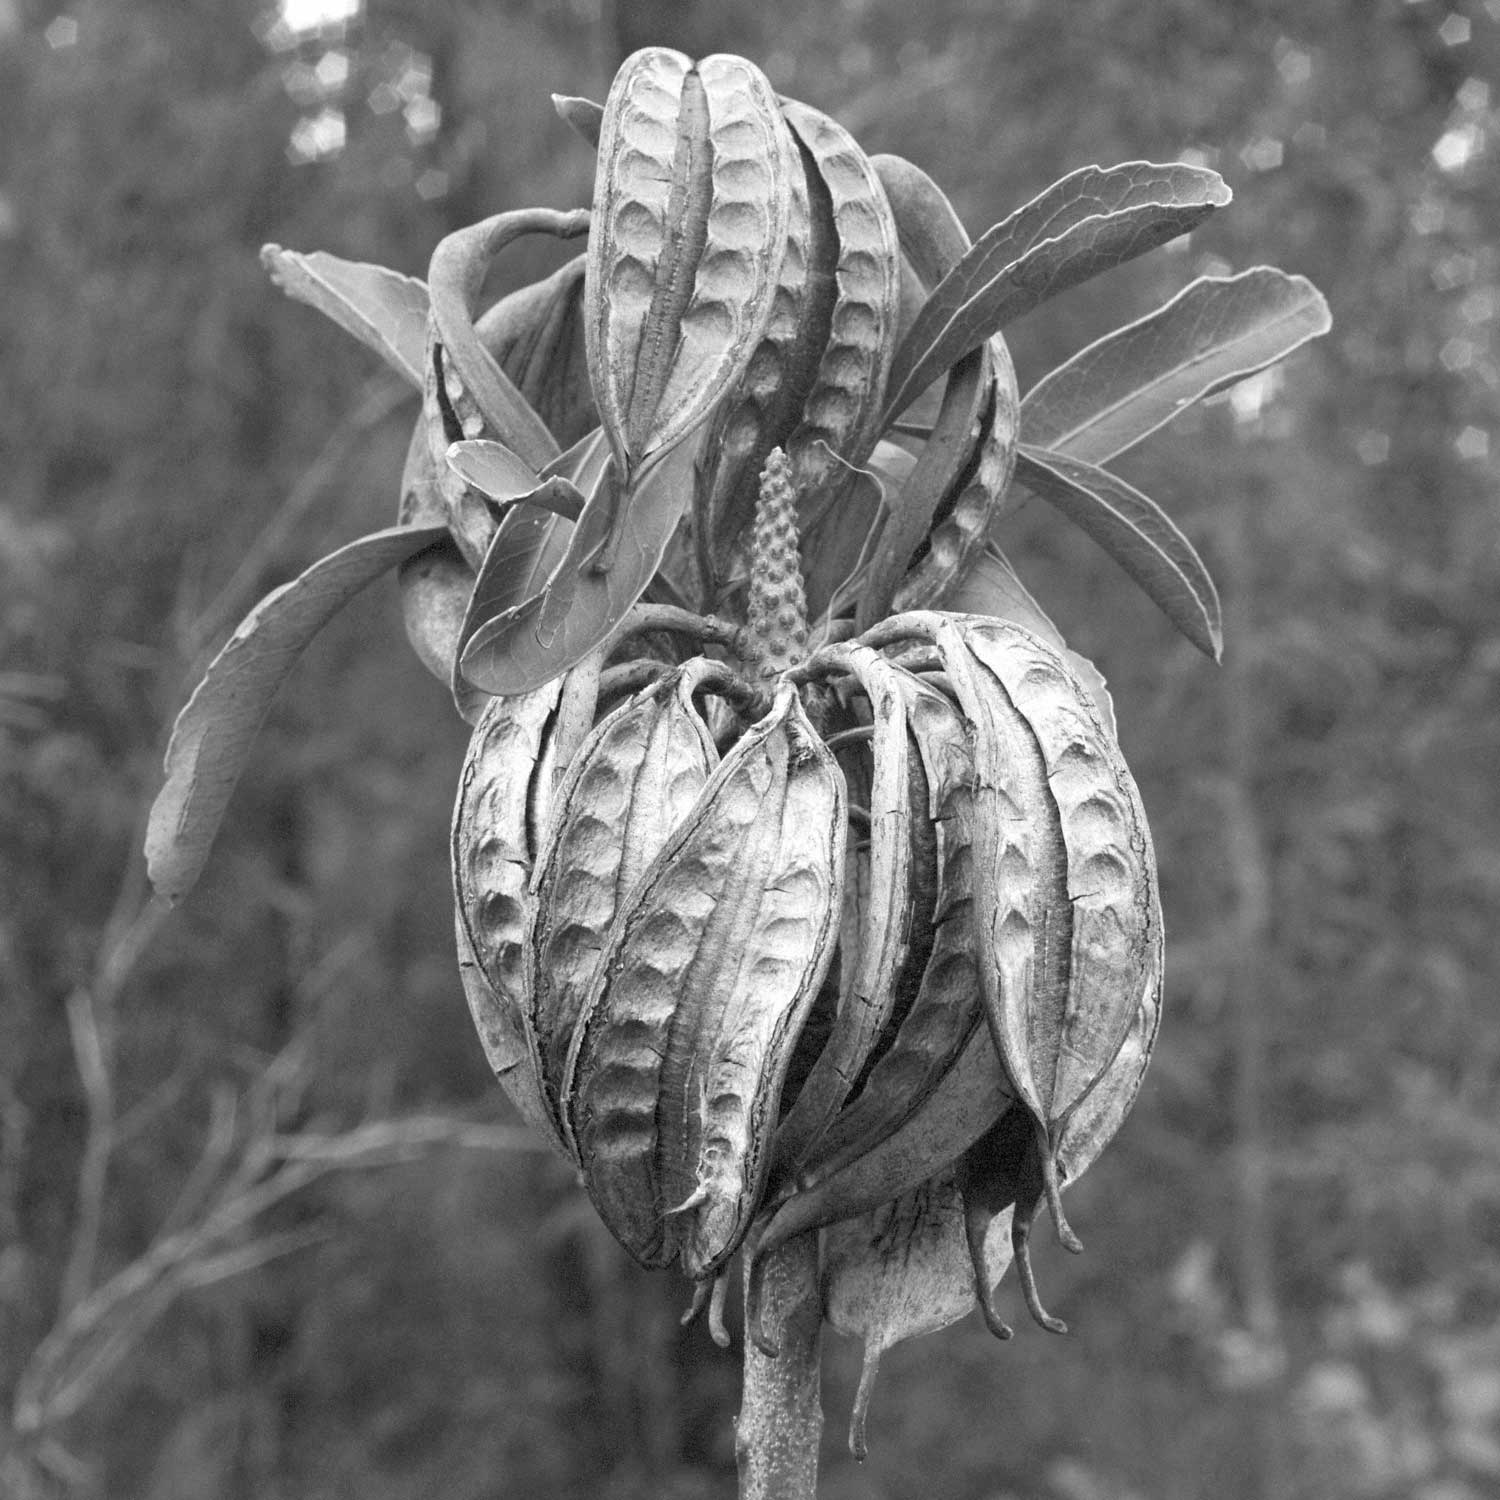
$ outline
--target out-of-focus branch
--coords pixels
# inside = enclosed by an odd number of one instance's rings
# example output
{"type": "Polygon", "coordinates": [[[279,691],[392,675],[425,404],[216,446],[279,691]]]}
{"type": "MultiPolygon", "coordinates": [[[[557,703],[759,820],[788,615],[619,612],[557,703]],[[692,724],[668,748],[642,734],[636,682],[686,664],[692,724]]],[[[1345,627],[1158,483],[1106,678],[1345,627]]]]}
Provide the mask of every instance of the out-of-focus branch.
{"type": "Polygon", "coordinates": [[[117,1009],[120,997],[166,914],[166,907],[146,901],[144,864],[131,853],[110,915],[104,927],[92,976],[67,998],[67,1014],[71,1043],[85,1098],[87,1129],[77,1188],[74,1228],[59,1296],[64,1313],[87,1295],[94,1273],[110,1162],[117,1138],[114,1091],[112,1082],[117,1009]]]}
{"type": "Polygon", "coordinates": [[[17,1436],[33,1448],[79,1412],[182,1292],[244,1272],[318,1241],[324,1234],[317,1226],[247,1238],[259,1217],[312,1182],[332,1172],[377,1168],[415,1160],[435,1151],[455,1148],[505,1152],[549,1149],[527,1130],[434,1115],[374,1121],[343,1131],[277,1132],[276,1119],[285,1112],[285,1098],[301,1089],[303,1069],[288,1048],[238,1100],[217,1099],[204,1149],[167,1224],[146,1251],[68,1308],[31,1355],[18,1380],[11,1424],[17,1436]],[[199,1209],[185,1224],[184,1207],[199,1209]]]}
{"type": "Polygon", "coordinates": [[[184,633],[184,657],[192,662],[255,602],[252,596],[262,572],[342,470],[361,439],[413,394],[409,386],[383,373],[367,382],[351,410],[329,435],[319,453],[302,472],[271,519],[252,542],[229,579],[210,602],[187,624],[184,633]]]}

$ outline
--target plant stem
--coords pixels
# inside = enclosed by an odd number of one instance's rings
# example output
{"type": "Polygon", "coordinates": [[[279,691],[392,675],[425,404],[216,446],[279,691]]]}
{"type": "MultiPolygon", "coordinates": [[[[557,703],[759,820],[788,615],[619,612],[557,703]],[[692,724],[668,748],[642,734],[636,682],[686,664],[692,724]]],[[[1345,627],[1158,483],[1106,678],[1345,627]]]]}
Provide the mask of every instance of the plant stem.
{"type": "Polygon", "coordinates": [[[820,1399],[820,1342],[822,1307],[818,1279],[818,1244],[816,1231],[798,1236],[768,1255],[762,1268],[765,1328],[780,1344],[777,1358],[767,1357],[746,1334],[742,1408],[735,1428],[741,1500],[815,1500],[819,1449],[823,1420],[820,1399]]]}

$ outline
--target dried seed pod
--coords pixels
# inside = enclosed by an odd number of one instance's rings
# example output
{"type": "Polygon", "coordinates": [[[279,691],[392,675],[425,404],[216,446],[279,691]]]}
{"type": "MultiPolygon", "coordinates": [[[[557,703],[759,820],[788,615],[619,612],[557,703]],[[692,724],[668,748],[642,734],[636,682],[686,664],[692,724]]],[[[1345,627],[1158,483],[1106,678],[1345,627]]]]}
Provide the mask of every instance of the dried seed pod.
{"type": "MultiPolygon", "coordinates": [[[[895,592],[891,607],[898,612],[940,606],[977,556],[1000,513],[1013,473],[1019,421],[1019,396],[1013,363],[1005,340],[998,333],[988,341],[989,379],[980,426],[980,437],[956,481],[949,486],[932,513],[927,544],[895,592]]],[[[902,251],[928,292],[956,265],[970,246],[969,237],[946,195],[926,173],[901,157],[884,155],[872,159],[892,206],[902,251]]]]}
{"type": "Polygon", "coordinates": [[[735,1251],[760,1203],[783,1080],[797,1036],[831,959],[840,903],[845,815],[843,780],[789,686],[783,686],[772,710],[727,753],[691,812],[620,907],[568,1063],[568,1107],[588,1189],[606,1223],[637,1260],[656,1267],[677,1259],[695,1280],[711,1274],[735,1251]]]}
{"type": "Polygon", "coordinates": [[[533,806],[546,772],[540,761],[562,692],[560,680],[531,693],[515,698],[490,700],[474,731],[461,773],[452,829],[451,849],[461,971],[466,973],[465,989],[485,1051],[503,1087],[525,1119],[562,1147],[562,1137],[541,1092],[538,1047],[530,1023],[524,976],[524,939],[530,902],[529,883],[537,846],[533,806]],[[464,967],[471,962],[477,965],[482,985],[464,967]]]}
{"type": "Polygon", "coordinates": [[[936,833],[937,892],[930,916],[931,943],[924,951],[918,989],[884,1051],[879,1055],[855,1097],[843,1107],[807,1157],[807,1177],[813,1181],[837,1172],[894,1134],[928,1098],[984,1020],[979,977],[973,946],[973,766],[961,717],[942,695],[921,685],[911,695],[907,714],[925,773],[930,800],[922,812],[936,833]]]}
{"type": "Polygon", "coordinates": [[[843,992],[831,1036],[776,1136],[778,1175],[800,1161],[828,1127],[856,1081],[892,1012],[896,982],[913,918],[912,851],[909,804],[910,777],[906,706],[910,689],[902,672],[876,653],[858,646],[831,646],[820,652],[820,660],[839,666],[859,683],[870,705],[872,720],[873,775],[869,796],[870,834],[869,895],[856,945],[846,949],[843,992]]]}
{"type": "MultiPolygon", "coordinates": [[[[998,1226],[1006,1225],[1027,1305],[1049,1331],[1066,1332],[1066,1325],[1042,1311],[1028,1256],[1015,1250],[1025,1245],[1034,1208],[1045,1189],[1035,1148],[1035,1133],[1029,1111],[1018,1103],[965,1156],[958,1171],[971,1268],[971,1285],[990,1329],[1003,1339],[1011,1335],[994,1306],[991,1251],[998,1226]]],[[[1104,1074],[1070,1116],[1056,1144],[1057,1176],[1063,1186],[1077,1180],[1113,1137],[1133,1104],[1152,1050],[1160,1013],[1161,977],[1159,928],[1156,959],[1127,1037],[1104,1074]]]]}
{"type": "Polygon", "coordinates": [[[1006,499],[1015,467],[1019,425],[1019,397],[1013,364],[1004,341],[997,335],[988,342],[990,378],[988,403],[980,419],[980,437],[966,464],[933,514],[925,546],[894,593],[892,607],[896,613],[941,606],[981,554],[1006,499]]]}
{"type": "Polygon", "coordinates": [[[1103,1078],[1078,1105],[1062,1131],[1057,1150],[1058,1172],[1065,1183],[1075,1182],[1097,1158],[1117,1132],[1134,1103],[1154,1047],[1161,1014],[1162,974],[1161,932],[1158,927],[1155,937],[1155,951],[1150,980],[1139,1004],[1130,1030],[1103,1078]]]}
{"type": "Polygon", "coordinates": [[[1058,653],[1018,626],[987,621],[970,624],[964,636],[976,659],[992,673],[1031,728],[1045,764],[1049,789],[1058,809],[1067,864],[1067,895],[1072,918],[1066,994],[1050,997],[1057,1008],[1053,1016],[1036,1007],[1029,1016],[1014,1018],[1017,1041],[1025,1027],[1030,1077],[1028,1107],[1041,1112],[1055,1141],[1073,1112],[1108,1069],[1133,1021],[1144,990],[1154,985],[1161,920],[1150,835],[1136,786],[1112,737],[1104,731],[1091,696],[1058,653]]]}
{"type": "Polygon", "coordinates": [[[628,58],[617,74],[604,108],[586,277],[586,351],[595,394],[620,476],[628,478],[647,455],[671,445],[701,420],[746,365],[771,313],[790,211],[791,149],[769,82],[744,59],[719,54],[695,64],[681,53],[649,47],[628,58]]]}
{"type": "Polygon", "coordinates": [[[1069,1117],[1108,1068],[1159,965],[1160,908],[1148,830],[1133,782],[1087,691],[1055,651],[1018,626],[977,618],[913,614],[899,617],[873,634],[882,641],[917,633],[935,642],[956,698],[974,729],[977,778],[976,832],[996,854],[975,867],[978,910],[989,915],[977,930],[986,1011],[1007,1076],[1028,1114],[1032,1138],[1019,1160],[1009,1135],[995,1146],[977,1179],[976,1196],[989,1200],[988,1181],[1020,1177],[1024,1189],[1013,1218],[1013,1244],[1031,1312],[1045,1326],[1057,1326],[1036,1299],[1026,1244],[1038,1199],[1046,1198],[1061,1242],[1069,1249],[1081,1248],[1061,1212],[1056,1161],[1059,1140],[1069,1117]]]}
{"type": "MultiPolygon", "coordinates": [[[[849,1430],[850,1451],[861,1461],[867,1456],[866,1423],[879,1361],[884,1351],[900,1341],[941,1329],[965,1316],[975,1306],[974,1278],[966,1241],[965,1212],[954,1169],[950,1167],[907,1193],[860,1216],[829,1227],[825,1232],[821,1264],[825,1316],[836,1332],[861,1339],[865,1352],[849,1430]]],[[[1010,1262],[1009,1219],[1004,1213],[992,1221],[983,1245],[983,1279],[989,1289],[999,1282],[1010,1262]]]]}
{"type": "Polygon", "coordinates": [[[527,990],[542,1063],[544,1091],[561,1124],[563,1075],[575,1025],[620,902],[692,807],[718,759],[713,742],[693,702],[693,695],[717,669],[701,658],[618,707],[594,728],[573,758],[557,794],[558,813],[551,823],[532,878],[530,918],[525,941],[527,990]]]}
{"type": "Polygon", "coordinates": [[[813,224],[805,174],[795,162],[789,174],[789,208],[786,238],[767,325],[736,387],[718,404],[705,445],[701,486],[703,513],[698,517],[699,568],[708,598],[717,598],[725,583],[724,562],[752,516],[758,496],[760,474],[770,450],[784,443],[800,412],[826,337],[826,305],[832,308],[835,249],[831,225],[813,224]]]}
{"type": "Polygon", "coordinates": [[[980,421],[994,380],[987,344],[966,354],[949,372],[935,422],[898,497],[890,506],[879,536],[879,546],[859,598],[856,617],[861,629],[886,616],[899,584],[926,545],[933,519],[961,481],[980,440],[980,421]]]}
{"type": "Polygon", "coordinates": [[[800,1233],[861,1215],[920,1185],[958,1159],[1012,1105],[1013,1097],[987,1029],[976,1029],[961,1053],[921,1105],[871,1150],[801,1188],[776,1207],[754,1248],[746,1324],[763,1351],[774,1354],[759,1323],[759,1296],[755,1268],[775,1249],[800,1233]]]}
{"type": "Polygon", "coordinates": [[[848,470],[839,463],[862,464],[878,436],[876,425],[893,350],[899,303],[899,259],[896,230],[882,186],[863,150],[848,132],[818,109],[785,99],[782,110],[806,157],[816,214],[824,196],[837,240],[836,295],[829,317],[826,343],[800,421],[786,443],[799,492],[805,496],[846,479],[848,470]]]}

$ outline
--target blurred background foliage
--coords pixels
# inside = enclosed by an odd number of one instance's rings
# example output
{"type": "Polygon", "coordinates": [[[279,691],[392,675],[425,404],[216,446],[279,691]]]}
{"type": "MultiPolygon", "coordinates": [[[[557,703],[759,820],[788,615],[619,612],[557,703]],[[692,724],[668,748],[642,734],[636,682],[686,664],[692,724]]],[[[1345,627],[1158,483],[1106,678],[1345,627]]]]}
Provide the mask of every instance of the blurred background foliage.
{"type": "Polygon", "coordinates": [[[1225,173],[1237,201],[1193,237],[1048,306],[1016,330],[1021,383],[1201,275],[1268,261],[1312,277],[1334,306],[1334,335],[1149,442],[1126,466],[1200,544],[1226,595],[1228,656],[1218,671],[1193,653],[1091,545],[1033,502],[1011,523],[1007,546],[1034,591],[1108,676],[1158,839],[1169,933],[1168,1017],[1148,1086],[1126,1131],[1072,1199],[1089,1254],[1042,1252],[1050,1299],[1075,1332],[996,1345],[976,1320],[887,1356],[864,1469],[842,1447],[856,1351],[831,1341],[827,1496],[1462,1500],[1500,1493],[1500,393],[1500,4],[1495,0],[844,0],[840,3],[460,0],[0,0],[0,1274],[0,1489],[9,1497],[693,1498],[731,1494],[737,1360],[677,1323],[687,1288],[627,1264],[559,1165],[518,1137],[471,1034],[452,959],[445,837],[464,728],[405,647],[393,588],[375,588],[321,640],[277,705],[203,886],[170,917],[148,904],[138,844],[169,722],[206,654],[258,596],[337,543],[389,520],[413,404],[368,354],[268,286],[255,257],[266,239],[421,272],[442,233],[502,207],[587,202],[592,155],[550,111],[548,91],[602,95],[618,58],[648,41],[751,55],[778,84],[933,172],[976,232],[1073,166],[1137,158],[1198,160],[1225,173]]]}

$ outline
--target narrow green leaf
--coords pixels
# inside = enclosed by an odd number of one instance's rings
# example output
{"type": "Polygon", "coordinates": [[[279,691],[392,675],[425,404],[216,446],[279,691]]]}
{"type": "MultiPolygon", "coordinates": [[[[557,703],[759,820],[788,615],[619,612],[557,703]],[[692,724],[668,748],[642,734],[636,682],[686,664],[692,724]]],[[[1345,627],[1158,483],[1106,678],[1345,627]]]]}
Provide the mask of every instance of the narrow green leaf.
{"type": "Polygon", "coordinates": [[[1011,563],[992,542],[969,567],[944,605],[945,610],[955,613],[971,613],[1006,620],[1022,627],[1063,654],[1092,695],[1106,729],[1113,736],[1117,734],[1112,699],[1102,674],[1090,659],[1068,647],[1062,633],[1016,574],[1011,563]]]}
{"type": "Polygon", "coordinates": [[[1151,314],[1098,340],[1043,378],[1022,402],[1022,434],[1025,442],[1095,464],[1119,455],[1196,402],[1280,360],[1311,339],[1328,332],[1331,322],[1326,300],[1308,280],[1270,267],[1256,267],[1230,278],[1200,278],[1151,314]]]}
{"type": "Polygon", "coordinates": [[[418,388],[422,387],[429,306],[426,285],[421,281],[377,265],[348,261],[321,251],[304,254],[267,243],[259,256],[273,282],[291,297],[316,308],[377,353],[418,388]]]}
{"type": "Polygon", "coordinates": [[[460,671],[471,684],[493,694],[517,694],[541,685],[568,669],[608,636],[643,593],[655,573],[692,494],[696,444],[689,439],[644,462],[629,488],[621,488],[613,462],[604,467],[569,538],[566,552],[541,591],[475,630],[461,658],[460,671]]]}
{"type": "Polygon", "coordinates": [[[1022,445],[1018,452],[1016,478],[1063,513],[1108,552],[1193,644],[1217,661],[1223,648],[1219,600],[1212,579],[1189,541],[1153,501],[1110,472],[1056,452],[1022,445]]]}
{"type": "Polygon", "coordinates": [[[327,556],[259,602],[218,654],[175,723],[166,756],[166,780],[151,809],[146,842],[149,875],[157,892],[173,902],[187,894],[201,873],[230,797],[277,690],[310,640],[353,596],[373,580],[448,535],[443,525],[395,527],[362,537],[327,556]]]}
{"type": "Polygon", "coordinates": [[[894,420],[934,379],[971,349],[1046,299],[1191,230],[1201,219],[1230,200],[1230,191],[1215,171],[1179,163],[1158,164],[1132,162],[1106,169],[1080,168],[985,233],[932,293],[897,352],[890,378],[886,421],[894,420]]]}

